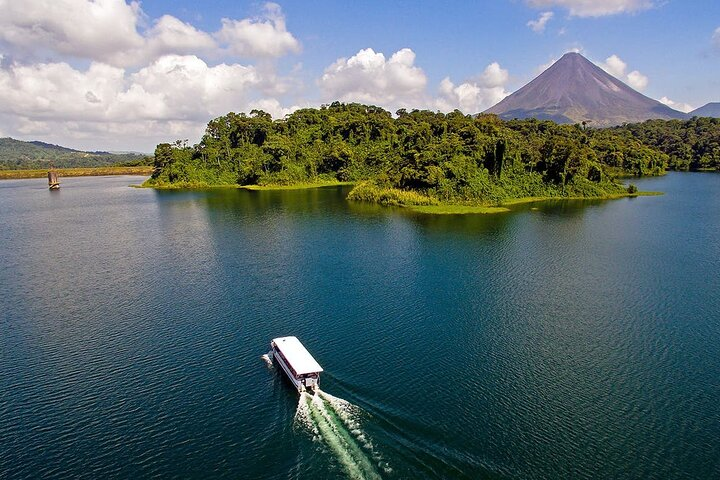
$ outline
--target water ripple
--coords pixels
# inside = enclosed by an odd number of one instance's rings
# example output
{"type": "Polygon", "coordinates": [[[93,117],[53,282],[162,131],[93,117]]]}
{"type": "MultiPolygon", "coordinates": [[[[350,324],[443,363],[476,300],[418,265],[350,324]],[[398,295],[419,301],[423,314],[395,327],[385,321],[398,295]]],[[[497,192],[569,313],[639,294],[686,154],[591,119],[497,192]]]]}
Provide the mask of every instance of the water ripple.
{"type": "Polygon", "coordinates": [[[667,196],[610,202],[565,202],[500,216],[429,216],[344,202],[344,189],[289,192],[206,191],[158,192],[125,188],[130,179],[68,179],[61,194],[50,196],[31,181],[0,182],[0,242],[0,477],[15,478],[209,478],[333,478],[347,473],[324,445],[292,428],[299,400],[280,373],[259,361],[273,336],[298,335],[325,368],[322,387],[357,406],[358,433],[368,443],[369,472],[384,478],[711,478],[718,475],[720,364],[718,359],[720,267],[720,219],[696,205],[720,206],[719,176],[673,175],[658,180],[667,196]]]}

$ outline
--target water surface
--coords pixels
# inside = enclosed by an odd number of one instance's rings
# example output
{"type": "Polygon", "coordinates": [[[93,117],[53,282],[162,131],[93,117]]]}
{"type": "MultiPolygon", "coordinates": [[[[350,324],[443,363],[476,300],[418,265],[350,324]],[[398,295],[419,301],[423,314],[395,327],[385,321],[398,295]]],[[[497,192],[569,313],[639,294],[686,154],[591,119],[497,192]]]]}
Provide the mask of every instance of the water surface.
{"type": "Polygon", "coordinates": [[[520,206],[513,213],[500,215],[432,216],[344,201],[347,187],[292,191],[156,191],[126,187],[142,180],[131,177],[67,178],[59,192],[49,192],[42,180],[1,181],[0,191],[0,478],[374,478],[720,478],[720,208],[720,174],[672,174],[637,182],[640,188],[667,192],[664,196],[600,202],[552,202],[520,206]],[[296,334],[325,368],[321,387],[331,397],[322,404],[336,430],[321,431],[323,417],[296,416],[307,409],[286,380],[262,360],[271,337],[296,334]],[[343,441],[333,448],[331,434],[343,441]]]}

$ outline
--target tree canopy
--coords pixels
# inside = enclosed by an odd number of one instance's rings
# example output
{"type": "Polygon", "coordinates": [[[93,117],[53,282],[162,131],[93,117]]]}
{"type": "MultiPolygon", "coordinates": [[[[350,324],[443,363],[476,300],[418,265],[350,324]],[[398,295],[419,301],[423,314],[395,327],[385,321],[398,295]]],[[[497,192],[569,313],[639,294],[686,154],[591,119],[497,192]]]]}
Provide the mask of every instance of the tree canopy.
{"type": "Polygon", "coordinates": [[[615,180],[618,176],[662,174],[667,168],[697,168],[707,165],[718,167],[718,122],[708,119],[694,119],[690,121],[654,121],[608,129],[589,129],[582,125],[563,125],[536,119],[504,121],[493,115],[466,116],[458,110],[445,114],[422,110],[399,110],[395,116],[380,107],[336,102],[322,107],[300,109],[282,119],[274,120],[266,112],[232,113],[211,120],[201,141],[192,147],[182,142],[159,144],[155,153],[155,171],[147,185],[195,186],[269,184],[285,185],[322,181],[370,181],[375,187],[415,192],[434,200],[458,203],[496,203],[507,199],[531,196],[572,196],[595,197],[625,191],[615,180]]]}
{"type": "Polygon", "coordinates": [[[650,147],[658,150],[668,155],[669,159],[668,167],[675,170],[720,170],[720,118],[694,117],[688,121],[672,120],[668,121],[652,120],[637,124],[631,124],[610,129],[611,134],[621,134],[627,138],[631,137],[650,147]]]}

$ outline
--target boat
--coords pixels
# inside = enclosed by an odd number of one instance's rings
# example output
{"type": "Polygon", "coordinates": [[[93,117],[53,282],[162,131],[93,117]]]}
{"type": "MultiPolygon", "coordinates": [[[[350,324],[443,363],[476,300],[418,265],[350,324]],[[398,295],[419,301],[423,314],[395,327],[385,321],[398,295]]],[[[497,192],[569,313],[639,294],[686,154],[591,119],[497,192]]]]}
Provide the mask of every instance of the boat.
{"type": "Polygon", "coordinates": [[[60,188],[60,185],[59,176],[57,172],[53,170],[49,170],[51,171],[48,171],[48,185],[50,190],[56,190],[60,188]]]}
{"type": "Polygon", "coordinates": [[[308,389],[315,390],[319,388],[319,375],[323,370],[322,368],[297,338],[293,336],[275,338],[271,342],[271,353],[273,361],[277,361],[300,394],[308,389]]]}

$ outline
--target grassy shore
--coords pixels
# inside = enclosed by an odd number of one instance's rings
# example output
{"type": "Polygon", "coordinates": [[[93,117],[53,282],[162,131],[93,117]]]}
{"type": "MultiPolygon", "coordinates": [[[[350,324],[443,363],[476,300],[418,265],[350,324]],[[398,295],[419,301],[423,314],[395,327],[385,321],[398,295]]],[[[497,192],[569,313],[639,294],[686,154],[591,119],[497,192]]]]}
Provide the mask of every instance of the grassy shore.
{"type": "Polygon", "coordinates": [[[612,194],[600,197],[527,197],[507,200],[497,206],[487,205],[457,205],[449,204],[427,205],[400,205],[417,212],[431,214],[488,214],[503,213],[511,211],[510,207],[516,205],[557,200],[609,200],[623,198],[632,198],[642,196],[652,196],[663,195],[663,192],[645,191],[639,191],[634,193],[616,194],[612,194]]]}
{"type": "Polygon", "coordinates": [[[154,183],[154,179],[148,179],[144,184],[132,186],[139,187],[161,189],[190,189],[233,188],[257,191],[296,190],[345,185],[356,185],[348,196],[348,200],[379,204],[389,206],[397,206],[421,213],[446,215],[469,214],[493,214],[509,212],[514,205],[555,200],[605,200],[632,197],[655,195],[662,195],[661,192],[610,193],[606,195],[585,197],[577,196],[540,196],[509,199],[496,204],[459,204],[447,203],[420,193],[392,188],[381,188],[370,182],[342,182],[335,180],[324,180],[313,182],[302,182],[289,185],[270,184],[266,185],[210,184],[201,183],[179,182],[170,184],[154,183]]]}
{"type": "Polygon", "coordinates": [[[404,207],[420,213],[445,215],[466,214],[492,214],[510,212],[509,208],[502,206],[483,206],[465,205],[443,204],[437,205],[414,205],[402,206],[404,207]]]}
{"type": "MultiPolygon", "coordinates": [[[[112,167],[63,168],[54,170],[62,177],[96,176],[117,175],[150,175],[153,170],[153,166],[119,167],[112,167]]],[[[47,177],[48,169],[40,170],[0,170],[0,179],[16,179],[39,178],[47,177]]]]}
{"type": "Polygon", "coordinates": [[[215,184],[183,182],[178,182],[170,184],[154,183],[147,181],[140,186],[145,188],[166,189],[189,189],[230,188],[243,189],[255,191],[292,190],[297,190],[346,185],[352,185],[354,182],[326,181],[297,183],[289,185],[280,185],[276,184],[262,185],[215,184]]]}
{"type": "Polygon", "coordinates": [[[322,182],[299,183],[288,185],[251,185],[241,186],[240,188],[257,191],[270,190],[294,190],[325,187],[331,186],[352,185],[354,182],[326,181],[320,181],[322,182]]]}
{"type": "Polygon", "coordinates": [[[388,188],[379,187],[371,182],[360,182],[348,195],[349,200],[403,207],[417,212],[429,214],[492,214],[508,212],[515,205],[553,200],[602,200],[662,194],[658,192],[615,192],[602,195],[584,196],[537,196],[508,199],[497,203],[453,203],[440,200],[417,192],[388,188]]]}
{"type": "Polygon", "coordinates": [[[633,193],[624,193],[610,194],[597,197],[582,197],[578,196],[560,197],[528,197],[516,199],[512,199],[502,202],[502,206],[508,206],[520,204],[546,201],[551,200],[607,200],[632,197],[645,196],[654,196],[663,195],[663,192],[645,191],[637,191],[633,193]]]}

